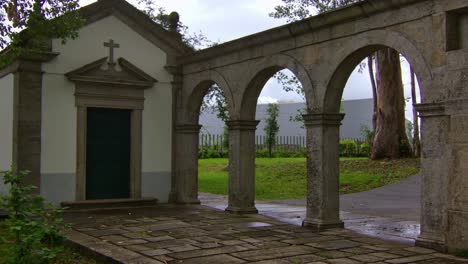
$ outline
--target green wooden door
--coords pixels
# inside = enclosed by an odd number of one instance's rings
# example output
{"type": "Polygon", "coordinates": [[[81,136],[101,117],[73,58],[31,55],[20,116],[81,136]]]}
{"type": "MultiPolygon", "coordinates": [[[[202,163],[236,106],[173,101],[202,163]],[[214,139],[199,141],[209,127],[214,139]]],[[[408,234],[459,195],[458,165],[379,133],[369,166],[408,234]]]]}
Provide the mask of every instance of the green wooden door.
{"type": "Polygon", "coordinates": [[[90,200],[99,199],[105,199],[130,198],[130,125],[131,111],[127,110],[98,108],[88,108],[87,113],[87,137],[86,160],[86,199],[90,200]]]}

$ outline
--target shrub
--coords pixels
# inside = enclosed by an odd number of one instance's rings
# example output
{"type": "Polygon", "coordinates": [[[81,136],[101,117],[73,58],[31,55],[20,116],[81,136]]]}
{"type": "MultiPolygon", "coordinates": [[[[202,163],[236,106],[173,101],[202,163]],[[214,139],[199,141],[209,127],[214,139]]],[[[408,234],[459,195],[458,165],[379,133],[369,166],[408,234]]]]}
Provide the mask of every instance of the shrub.
{"type": "Polygon", "coordinates": [[[360,146],[360,153],[362,156],[366,156],[369,157],[371,153],[371,148],[369,144],[367,143],[362,143],[360,146]]]}
{"type": "Polygon", "coordinates": [[[361,135],[364,139],[366,143],[368,143],[371,148],[374,138],[374,132],[366,125],[362,125],[360,129],[361,133],[361,135]]]}
{"type": "Polygon", "coordinates": [[[307,148],[301,148],[298,152],[294,152],[292,156],[293,157],[307,157],[307,148]]]}
{"type": "Polygon", "coordinates": [[[276,157],[283,158],[289,158],[293,156],[294,154],[294,152],[279,151],[277,152],[276,152],[274,156],[276,157]]]}
{"type": "Polygon", "coordinates": [[[39,195],[31,194],[36,187],[28,185],[24,185],[23,181],[28,172],[24,170],[16,174],[14,167],[10,171],[0,172],[4,174],[3,181],[5,185],[9,185],[9,195],[4,196],[0,196],[0,208],[8,215],[7,219],[3,223],[8,233],[6,237],[12,237],[11,241],[7,241],[12,244],[12,257],[8,260],[12,263],[51,263],[56,259],[58,254],[63,250],[64,237],[61,233],[61,228],[64,228],[63,219],[57,216],[62,210],[53,209],[52,205],[44,203],[44,198],[39,195]]]}
{"type": "Polygon", "coordinates": [[[266,150],[260,150],[256,152],[256,157],[259,158],[264,158],[269,157],[269,152],[266,148],[266,150]]]}
{"type": "Polygon", "coordinates": [[[411,148],[409,142],[406,140],[402,140],[401,139],[399,148],[400,152],[400,156],[403,157],[410,157],[412,152],[411,153],[411,148]]]}
{"type": "Polygon", "coordinates": [[[340,155],[345,156],[351,156],[356,155],[357,151],[357,145],[355,141],[350,139],[340,140],[339,147],[340,155]]]}
{"type": "Polygon", "coordinates": [[[219,148],[215,145],[213,146],[201,146],[199,149],[198,154],[198,158],[200,159],[219,158],[227,157],[228,152],[224,152],[218,149],[219,148]]]}

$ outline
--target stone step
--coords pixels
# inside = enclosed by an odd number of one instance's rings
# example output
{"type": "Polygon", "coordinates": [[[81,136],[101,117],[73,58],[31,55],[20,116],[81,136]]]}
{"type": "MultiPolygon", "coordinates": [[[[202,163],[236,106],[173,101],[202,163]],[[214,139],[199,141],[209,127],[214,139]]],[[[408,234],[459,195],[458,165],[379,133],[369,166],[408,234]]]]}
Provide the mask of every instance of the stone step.
{"type": "Polygon", "coordinates": [[[156,198],[142,198],[138,199],[115,199],[93,200],[80,201],[66,202],[61,203],[62,208],[65,208],[67,212],[79,211],[98,210],[107,209],[130,208],[151,207],[157,205],[158,201],[156,198]]]}

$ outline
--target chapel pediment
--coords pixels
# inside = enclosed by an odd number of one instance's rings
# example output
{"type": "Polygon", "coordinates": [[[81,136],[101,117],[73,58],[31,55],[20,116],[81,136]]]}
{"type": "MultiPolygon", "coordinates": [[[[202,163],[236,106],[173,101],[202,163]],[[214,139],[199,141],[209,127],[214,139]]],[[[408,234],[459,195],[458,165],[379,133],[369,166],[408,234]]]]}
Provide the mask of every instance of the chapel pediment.
{"type": "Polygon", "coordinates": [[[105,57],[81,67],[66,74],[66,75],[70,81],[84,83],[89,83],[97,85],[107,85],[140,88],[144,89],[153,87],[157,80],[149,75],[127,60],[123,58],[118,58],[115,62],[111,55],[110,57],[105,57]]]}

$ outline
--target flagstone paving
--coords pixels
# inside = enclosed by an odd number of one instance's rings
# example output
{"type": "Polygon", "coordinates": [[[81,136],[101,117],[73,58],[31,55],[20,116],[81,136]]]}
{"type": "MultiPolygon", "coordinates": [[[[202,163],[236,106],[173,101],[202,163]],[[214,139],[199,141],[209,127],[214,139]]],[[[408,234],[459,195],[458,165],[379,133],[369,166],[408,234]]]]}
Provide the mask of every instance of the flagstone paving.
{"type": "Polygon", "coordinates": [[[70,244],[109,263],[134,263],[138,264],[179,263],[279,263],[349,264],[360,263],[425,263],[442,264],[463,263],[468,261],[426,249],[364,236],[345,229],[336,229],[325,232],[315,233],[310,230],[278,221],[272,218],[260,215],[233,215],[203,206],[185,206],[162,205],[155,207],[132,209],[118,209],[87,212],[69,212],[64,215],[67,222],[73,225],[67,235],[70,244]]]}

